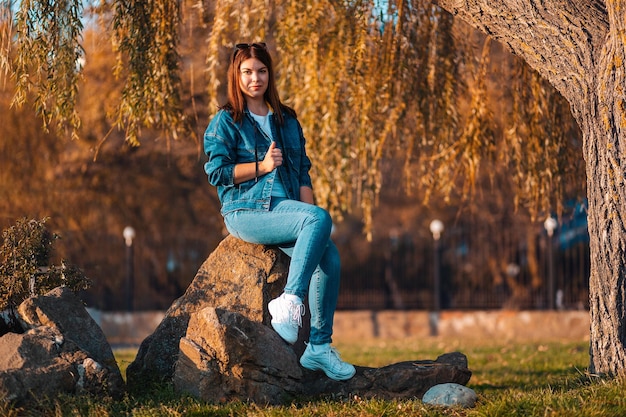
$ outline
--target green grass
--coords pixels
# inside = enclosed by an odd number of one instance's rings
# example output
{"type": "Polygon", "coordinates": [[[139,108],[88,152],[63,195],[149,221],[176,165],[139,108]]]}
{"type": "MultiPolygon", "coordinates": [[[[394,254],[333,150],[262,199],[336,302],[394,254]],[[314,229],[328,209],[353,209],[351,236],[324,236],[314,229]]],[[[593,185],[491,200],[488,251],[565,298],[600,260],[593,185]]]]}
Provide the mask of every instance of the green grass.
{"type": "MultiPolygon", "coordinates": [[[[0,403],[0,415],[14,416],[156,416],[395,416],[626,416],[626,381],[591,377],[586,372],[588,360],[588,342],[502,343],[494,341],[468,342],[430,338],[425,340],[361,341],[357,344],[337,343],[343,358],[358,365],[377,367],[405,360],[434,359],[445,352],[460,351],[466,354],[473,374],[468,386],[478,393],[478,403],[474,409],[442,408],[424,405],[420,400],[398,401],[366,400],[358,398],[335,400],[326,399],[277,407],[267,407],[243,403],[209,404],[175,393],[170,386],[139,396],[128,395],[118,402],[108,399],[66,395],[53,399],[44,399],[27,407],[17,408],[0,403]]],[[[118,350],[115,354],[123,374],[134,358],[135,350],[118,350]]]]}

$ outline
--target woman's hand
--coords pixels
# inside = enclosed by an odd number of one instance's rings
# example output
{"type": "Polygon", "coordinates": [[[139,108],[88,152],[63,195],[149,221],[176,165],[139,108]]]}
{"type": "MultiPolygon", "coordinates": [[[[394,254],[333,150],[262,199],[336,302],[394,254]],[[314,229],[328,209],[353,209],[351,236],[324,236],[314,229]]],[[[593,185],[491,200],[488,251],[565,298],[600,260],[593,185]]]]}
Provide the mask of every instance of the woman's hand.
{"type": "Polygon", "coordinates": [[[260,173],[265,174],[273,171],[276,167],[281,166],[283,162],[283,158],[281,149],[276,148],[276,142],[273,141],[270,146],[263,160],[259,164],[259,169],[260,173]]]}
{"type": "Polygon", "coordinates": [[[263,160],[258,162],[258,166],[256,162],[242,163],[236,164],[234,170],[234,184],[238,184],[248,180],[253,179],[258,176],[264,175],[271,172],[283,163],[282,151],[278,148],[276,148],[276,143],[272,142],[263,160]]]}

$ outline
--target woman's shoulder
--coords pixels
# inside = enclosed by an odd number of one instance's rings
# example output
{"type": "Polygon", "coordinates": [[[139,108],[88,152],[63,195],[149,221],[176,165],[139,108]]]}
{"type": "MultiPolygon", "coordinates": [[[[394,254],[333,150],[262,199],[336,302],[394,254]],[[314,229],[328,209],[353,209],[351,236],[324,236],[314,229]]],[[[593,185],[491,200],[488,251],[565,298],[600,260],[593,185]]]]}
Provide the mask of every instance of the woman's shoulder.
{"type": "Polygon", "coordinates": [[[229,109],[221,107],[218,110],[213,116],[211,119],[210,124],[214,126],[222,123],[233,124],[233,113],[229,109]]]}
{"type": "Polygon", "coordinates": [[[292,108],[281,103],[281,110],[284,118],[287,119],[293,119],[297,120],[297,115],[296,111],[292,108]]]}
{"type": "Polygon", "coordinates": [[[216,137],[225,138],[230,136],[239,128],[234,121],[231,112],[225,109],[219,109],[213,116],[210,121],[205,131],[205,137],[216,137]]]}
{"type": "Polygon", "coordinates": [[[226,118],[231,119],[233,118],[233,113],[232,108],[231,108],[227,106],[221,106],[223,107],[219,107],[217,112],[214,117],[226,118]]]}

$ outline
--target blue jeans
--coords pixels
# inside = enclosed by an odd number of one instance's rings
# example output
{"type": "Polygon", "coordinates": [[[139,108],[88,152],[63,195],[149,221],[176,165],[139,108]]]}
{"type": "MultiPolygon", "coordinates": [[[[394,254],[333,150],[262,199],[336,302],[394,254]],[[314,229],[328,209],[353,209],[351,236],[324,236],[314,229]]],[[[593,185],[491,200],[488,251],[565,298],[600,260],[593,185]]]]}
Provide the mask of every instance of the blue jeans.
{"type": "Polygon", "coordinates": [[[224,219],[226,227],[232,235],[250,243],[276,245],[291,258],[285,293],[297,295],[304,300],[308,293],[309,308],[311,316],[311,330],[309,343],[316,344],[331,343],[333,322],[338,297],[340,274],[340,258],[337,248],[330,239],[332,220],[327,211],[314,205],[282,198],[272,198],[269,211],[239,210],[227,214],[224,219]]]}

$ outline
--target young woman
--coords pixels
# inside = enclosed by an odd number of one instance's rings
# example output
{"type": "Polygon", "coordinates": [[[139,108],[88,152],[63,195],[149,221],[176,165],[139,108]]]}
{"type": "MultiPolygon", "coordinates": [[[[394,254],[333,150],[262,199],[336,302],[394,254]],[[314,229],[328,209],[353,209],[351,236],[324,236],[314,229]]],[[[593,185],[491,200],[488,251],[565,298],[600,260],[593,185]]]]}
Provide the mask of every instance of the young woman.
{"type": "Polygon", "coordinates": [[[247,242],[278,246],[291,257],[287,282],[282,295],[268,303],[272,327],[287,342],[292,344],[296,342],[304,313],[303,299],[308,295],[311,318],[311,328],[308,346],[299,361],[303,367],[312,370],[323,370],[328,377],[338,381],[350,379],[355,373],[354,366],[341,360],[335,349],[331,347],[333,322],[339,287],[340,261],[338,251],[330,238],[332,221],[327,211],[315,205],[309,171],[311,164],[305,150],[305,140],[294,110],[281,103],[276,87],[271,57],[264,43],[237,44],[234,50],[228,71],[228,103],[222,107],[209,124],[204,137],[204,148],[208,158],[205,168],[210,184],[216,185],[226,228],[231,234],[247,242]]]}

